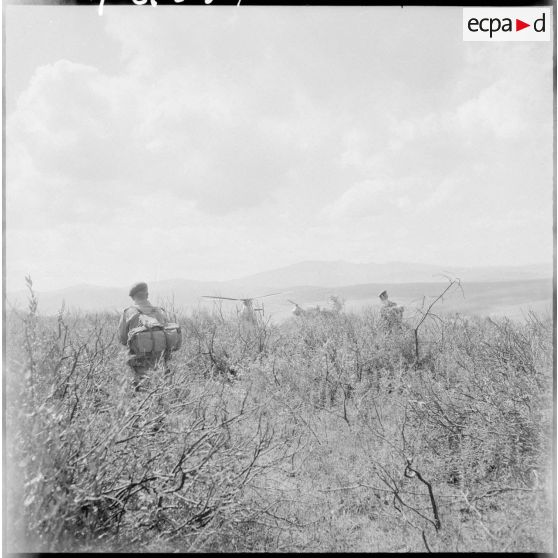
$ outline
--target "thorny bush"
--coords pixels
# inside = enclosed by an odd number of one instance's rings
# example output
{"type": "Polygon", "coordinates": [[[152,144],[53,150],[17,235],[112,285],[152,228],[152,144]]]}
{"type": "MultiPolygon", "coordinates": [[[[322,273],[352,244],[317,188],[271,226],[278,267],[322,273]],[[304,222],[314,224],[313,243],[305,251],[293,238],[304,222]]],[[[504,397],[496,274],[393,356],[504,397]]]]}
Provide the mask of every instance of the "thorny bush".
{"type": "MultiPolygon", "coordinates": [[[[160,548],[177,540],[184,550],[206,550],[241,530],[254,530],[253,518],[259,514],[257,505],[244,496],[254,479],[270,466],[267,454],[282,452],[269,417],[242,392],[227,398],[223,382],[191,382],[192,371],[182,354],[170,377],[155,373],[146,392],[132,392],[122,354],[115,340],[117,316],[105,315],[75,317],[70,327],[62,311],[55,320],[39,318],[34,304],[25,316],[10,315],[7,396],[8,459],[11,465],[8,514],[12,519],[13,551],[160,548]]],[[[235,544],[242,549],[242,539],[235,544]]]]}
{"type": "Polygon", "coordinates": [[[179,317],[186,339],[171,363],[171,375],[155,372],[145,393],[133,393],[121,348],[115,338],[118,315],[70,315],[62,309],[57,317],[40,317],[32,290],[27,312],[8,314],[6,420],[9,474],[7,515],[10,519],[10,551],[112,550],[203,551],[550,551],[552,535],[549,488],[552,411],[552,321],[530,314],[523,322],[444,316],[421,323],[419,361],[412,323],[386,333],[373,308],[356,314],[339,311],[317,312],[276,325],[260,316],[254,323],[216,309],[179,317]]]}

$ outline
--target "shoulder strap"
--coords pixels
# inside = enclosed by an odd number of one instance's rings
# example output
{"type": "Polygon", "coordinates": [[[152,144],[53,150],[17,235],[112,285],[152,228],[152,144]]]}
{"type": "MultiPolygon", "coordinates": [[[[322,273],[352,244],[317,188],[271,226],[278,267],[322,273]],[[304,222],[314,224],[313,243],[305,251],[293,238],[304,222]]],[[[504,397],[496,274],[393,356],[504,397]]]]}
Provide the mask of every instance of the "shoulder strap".
{"type": "Polygon", "coordinates": [[[129,310],[135,310],[137,313],[142,314],[144,313],[136,306],[130,306],[125,309],[125,312],[129,310]]]}

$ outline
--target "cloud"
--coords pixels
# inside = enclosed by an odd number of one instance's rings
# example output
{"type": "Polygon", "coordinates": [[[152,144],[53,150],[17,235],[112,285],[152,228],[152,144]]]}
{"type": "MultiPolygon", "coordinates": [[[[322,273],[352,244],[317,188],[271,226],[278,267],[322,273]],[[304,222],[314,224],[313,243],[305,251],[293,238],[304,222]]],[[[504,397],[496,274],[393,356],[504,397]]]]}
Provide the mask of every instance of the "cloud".
{"type": "MultiPolygon", "coordinates": [[[[65,36],[57,39],[35,32],[36,40],[62,40],[73,61],[57,58],[39,66],[7,121],[7,201],[10,269],[21,275],[30,261],[53,281],[76,276],[102,282],[107,275],[129,283],[132,274],[148,275],[151,254],[155,253],[160,275],[225,278],[306,259],[441,259],[459,264],[497,257],[519,258],[513,250],[501,255],[501,230],[513,239],[526,234],[504,226],[515,206],[527,212],[518,229],[532,219],[532,238],[552,221],[546,213],[551,175],[551,48],[547,45],[466,45],[455,32],[456,10],[437,11],[433,19],[420,10],[388,8],[265,9],[225,7],[217,13],[206,6],[177,10],[162,6],[140,10],[105,6],[105,36],[119,47],[107,58],[86,56],[95,45],[82,45],[77,10],[65,36]],[[494,240],[480,228],[462,239],[476,218],[494,222],[494,240]],[[412,39],[418,21],[423,27],[423,40],[412,39]]],[[[522,238],[523,260],[537,259],[542,252],[522,238]]]]}
{"type": "Polygon", "coordinates": [[[525,99],[520,98],[516,95],[510,95],[510,91],[514,90],[513,85],[507,80],[500,80],[483,90],[475,97],[465,102],[457,108],[454,115],[457,125],[461,132],[467,134],[470,142],[484,132],[488,132],[496,139],[518,139],[528,126],[522,113],[522,106],[525,99]]]}
{"type": "Polygon", "coordinates": [[[91,203],[108,196],[116,203],[135,195],[145,195],[155,190],[171,191],[178,200],[193,200],[207,213],[222,214],[244,207],[257,207],[279,189],[292,187],[293,177],[303,178],[313,171],[314,162],[331,156],[335,149],[332,145],[332,131],[327,129],[327,118],[302,98],[286,118],[253,102],[254,95],[243,98],[218,83],[207,83],[204,79],[174,71],[161,76],[155,88],[144,89],[145,84],[133,76],[111,77],[94,68],[66,61],[61,61],[38,70],[29,88],[20,99],[16,111],[8,120],[8,137],[15,150],[25,152],[37,172],[50,183],[55,179],[68,198],[75,196],[74,184],[81,184],[80,196],[91,203]]]}
{"type": "MultiPolygon", "coordinates": [[[[466,101],[453,117],[450,109],[411,116],[413,107],[438,109],[422,92],[428,85],[416,68],[414,59],[397,50],[398,65],[413,77],[416,94],[410,95],[402,86],[397,69],[372,50],[368,34],[350,33],[351,26],[339,23],[344,19],[354,24],[354,16],[339,10],[340,21],[321,11],[313,18],[294,17],[283,10],[275,10],[276,20],[257,10],[224,10],[224,17],[215,17],[204,7],[193,8],[186,17],[176,17],[176,11],[122,10],[113,7],[106,11],[107,33],[121,45],[122,72],[112,76],[95,67],[63,60],[39,68],[8,123],[8,140],[26,152],[45,182],[55,181],[59,199],[74,199],[78,183],[83,204],[109,198],[115,207],[134,196],[145,196],[154,191],[170,192],[176,203],[194,202],[204,211],[213,215],[235,212],[244,207],[258,207],[294,193],[323,207],[344,193],[348,185],[365,180],[383,164],[388,175],[394,162],[401,173],[422,174],[421,169],[438,165],[440,174],[453,165],[460,146],[454,131],[460,126],[467,137],[479,122],[484,126],[499,95],[499,90],[466,101]]],[[[393,11],[373,12],[363,9],[363,18],[380,28],[382,19],[397,18],[402,34],[412,20],[393,11]]],[[[417,46],[416,57],[434,56],[438,65],[454,75],[448,54],[436,53],[428,42],[417,46]]],[[[76,203],[66,210],[80,218],[76,203]]],[[[516,130],[509,124],[497,130],[516,130]]]]}
{"type": "Polygon", "coordinates": [[[339,219],[355,219],[372,217],[385,212],[387,205],[391,203],[385,184],[377,180],[365,180],[355,184],[347,190],[334,202],[326,206],[321,214],[328,219],[334,220],[339,219]]]}

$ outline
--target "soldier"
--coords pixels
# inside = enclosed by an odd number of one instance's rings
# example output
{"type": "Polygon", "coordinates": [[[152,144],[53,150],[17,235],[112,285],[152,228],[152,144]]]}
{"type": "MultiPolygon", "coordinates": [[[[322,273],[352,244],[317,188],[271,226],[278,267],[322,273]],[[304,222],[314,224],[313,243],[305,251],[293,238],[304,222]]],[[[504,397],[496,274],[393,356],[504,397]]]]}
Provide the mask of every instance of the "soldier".
{"type": "MultiPolygon", "coordinates": [[[[153,320],[163,326],[167,324],[168,320],[165,311],[161,308],[152,305],[148,299],[148,287],[146,283],[142,282],[133,285],[129,291],[129,295],[134,302],[133,306],[126,308],[123,312],[118,328],[119,341],[124,345],[128,345],[128,336],[129,332],[140,325],[140,317],[147,316],[147,319],[153,320]]],[[[129,347],[127,362],[134,374],[134,385],[137,392],[140,388],[140,384],[147,378],[148,372],[156,367],[159,362],[164,362],[165,373],[169,372],[168,366],[167,362],[170,356],[169,351],[153,352],[146,355],[135,355],[129,347]]]]}
{"type": "Polygon", "coordinates": [[[292,310],[292,314],[298,317],[299,316],[304,316],[307,312],[297,303],[293,301],[289,300],[290,303],[294,305],[294,307],[292,310]]]}
{"type": "Polygon", "coordinates": [[[402,321],[404,308],[402,306],[398,306],[395,302],[389,300],[387,291],[384,290],[378,295],[382,303],[382,307],[380,313],[380,321],[381,327],[384,331],[389,332],[399,331],[402,326],[402,321]]]}

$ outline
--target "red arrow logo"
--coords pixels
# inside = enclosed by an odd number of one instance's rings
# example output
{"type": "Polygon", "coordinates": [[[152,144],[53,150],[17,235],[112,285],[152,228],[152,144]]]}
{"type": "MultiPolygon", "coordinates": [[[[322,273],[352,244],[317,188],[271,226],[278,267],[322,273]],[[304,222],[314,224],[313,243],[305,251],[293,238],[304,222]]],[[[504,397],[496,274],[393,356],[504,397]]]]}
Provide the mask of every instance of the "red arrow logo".
{"type": "Polygon", "coordinates": [[[519,31],[526,28],[530,26],[530,24],[526,23],[523,21],[519,19],[516,19],[516,31],[519,31]]]}

